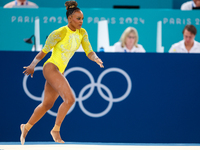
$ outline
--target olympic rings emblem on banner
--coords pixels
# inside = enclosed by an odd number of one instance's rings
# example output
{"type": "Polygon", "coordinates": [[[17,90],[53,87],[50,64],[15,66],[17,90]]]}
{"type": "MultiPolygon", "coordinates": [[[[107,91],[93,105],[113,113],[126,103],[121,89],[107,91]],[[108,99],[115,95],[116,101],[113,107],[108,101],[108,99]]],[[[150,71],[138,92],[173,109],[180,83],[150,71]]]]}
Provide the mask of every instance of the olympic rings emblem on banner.
{"type": "MultiPolygon", "coordinates": [[[[68,69],[64,74],[65,77],[69,74],[73,72],[78,71],[85,73],[89,78],[90,79],[90,83],[84,86],[81,90],[78,96],[76,96],[74,90],[72,89],[74,95],[82,111],[87,115],[91,117],[101,117],[105,115],[111,110],[113,103],[122,101],[126,99],[130,93],[132,88],[132,84],[131,80],[129,76],[124,70],[117,68],[110,68],[103,71],[99,76],[96,83],[95,83],[94,79],[92,75],[89,71],[84,68],[78,67],[75,67],[68,69]],[[108,87],[101,83],[102,80],[104,76],[112,72],[116,72],[122,74],[125,78],[127,82],[127,87],[126,91],[121,97],[115,98],[114,98],[112,93],[108,87]],[[103,111],[99,113],[94,113],[90,112],[84,107],[83,102],[83,101],[87,100],[93,93],[96,86],[97,88],[97,90],[100,96],[105,100],[109,102],[107,108],[103,111]],[[106,95],[104,94],[102,90],[102,89],[108,94],[106,95]],[[89,89],[88,93],[84,95],[84,93],[89,89]]],[[[30,93],[27,87],[27,81],[29,76],[27,76],[25,75],[23,79],[23,88],[28,97],[36,101],[41,101],[42,103],[44,96],[44,90],[41,97],[38,97],[30,93]]],[[[48,110],[48,113],[53,116],[57,116],[57,113],[52,111],[53,110],[48,110]]],[[[76,104],[75,102],[73,106],[72,106],[68,112],[68,114],[71,113],[74,108],[76,104]]],[[[37,67],[35,67],[35,71],[38,71],[43,69],[43,67],[39,66],[37,67]]]]}

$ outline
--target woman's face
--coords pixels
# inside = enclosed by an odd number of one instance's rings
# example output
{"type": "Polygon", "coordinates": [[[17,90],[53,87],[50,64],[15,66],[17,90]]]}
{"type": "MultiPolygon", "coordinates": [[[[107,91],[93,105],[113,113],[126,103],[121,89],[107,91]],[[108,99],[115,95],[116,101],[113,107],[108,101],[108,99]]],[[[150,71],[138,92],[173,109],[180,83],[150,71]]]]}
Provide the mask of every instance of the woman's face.
{"type": "Polygon", "coordinates": [[[83,21],[83,15],[82,11],[78,10],[79,11],[75,11],[69,18],[69,25],[71,28],[71,29],[75,31],[76,29],[80,29],[82,27],[83,21]]]}
{"type": "Polygon", "coordinates": [[[131,32],[132,33],[129,33],[125,40],[125,44],[128,46],[133,46],[135,44],[136,38],[135,34],[131,32]]]}

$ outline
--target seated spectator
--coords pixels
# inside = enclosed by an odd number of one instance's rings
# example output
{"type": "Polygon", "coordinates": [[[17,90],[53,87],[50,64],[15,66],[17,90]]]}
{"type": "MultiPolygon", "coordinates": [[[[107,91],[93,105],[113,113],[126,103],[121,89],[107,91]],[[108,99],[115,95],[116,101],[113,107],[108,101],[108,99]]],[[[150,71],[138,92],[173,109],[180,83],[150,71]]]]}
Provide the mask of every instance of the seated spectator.
{"type": "Polygon", "coordinates": [[[169,51],[169,53],[200,53],[200,43],[194,40],[197,33],[197,30],[194,25],[186,25],[184,29],[183,30],[183,38],[185,38],[181,41],[172,45],[169,51]]]}
{"type": "Polygon", "coordinates": [[[4,4],[4,8],[8,8],[21,7],[28,7],[26,8],[30,7],[34,8],[38,8],[38,5],[34,3],[27,0],[16,0],[11,2],[10,2],[5,5],[4,4]]]}
{"type": "Polygon", "coordinates": [[[121,36],[120,41],[114,44],[113,49],[114,52],[146,52],[142,45],[141,45],[137,43],[138,41],[138,33],[136,29],[132,27],[128,27],[128,29],[127,27],[121,36]]]}
{"type": "Polygon", "coordinates": [[[181,10],[192,10],[193,8],[200,7],[200,0],[194,0],[186,2],[181,5],[181,10]]]}

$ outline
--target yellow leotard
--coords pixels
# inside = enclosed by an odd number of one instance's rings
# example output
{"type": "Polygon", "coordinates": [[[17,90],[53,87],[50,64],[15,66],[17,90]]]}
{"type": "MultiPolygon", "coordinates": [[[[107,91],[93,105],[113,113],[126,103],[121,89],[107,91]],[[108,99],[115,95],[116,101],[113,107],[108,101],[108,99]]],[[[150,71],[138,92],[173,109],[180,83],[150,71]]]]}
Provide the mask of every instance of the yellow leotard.
{"type": "Polygon", "coordinates": [[[93,51],[90,43],[88,39],[88,35],[85,29],[81,28],[82,29],[76,29],[76,31],[73,31],[68,28],[68,26],[65,26],[53,31],[49,36],[46,41],[44,48],[41,50],[45,53],[48,53],[52,48],[52,53],[50,58],[45,62],[43,66],[47,63],[50,62],[54,64],[58,67],[60,72],[63,73],[69,61],[81,44],[87,56],[90,52],[92,52],[93,51]]]}

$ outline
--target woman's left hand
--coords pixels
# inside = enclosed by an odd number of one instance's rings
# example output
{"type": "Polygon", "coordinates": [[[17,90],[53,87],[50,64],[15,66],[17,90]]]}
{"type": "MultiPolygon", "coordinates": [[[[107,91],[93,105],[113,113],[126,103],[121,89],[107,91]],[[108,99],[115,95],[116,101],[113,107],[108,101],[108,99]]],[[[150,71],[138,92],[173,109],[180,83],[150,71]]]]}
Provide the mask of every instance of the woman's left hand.
{"type": "Polygon", "coordinates": [[[98,59],[95,59],[95,62],[102,68],[104,68],[102,60],[100,58],[96,58],[98,59]]]}

